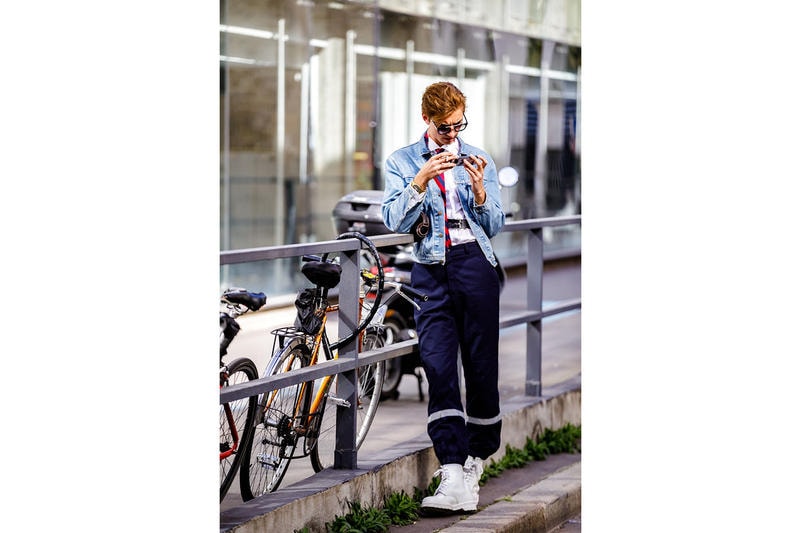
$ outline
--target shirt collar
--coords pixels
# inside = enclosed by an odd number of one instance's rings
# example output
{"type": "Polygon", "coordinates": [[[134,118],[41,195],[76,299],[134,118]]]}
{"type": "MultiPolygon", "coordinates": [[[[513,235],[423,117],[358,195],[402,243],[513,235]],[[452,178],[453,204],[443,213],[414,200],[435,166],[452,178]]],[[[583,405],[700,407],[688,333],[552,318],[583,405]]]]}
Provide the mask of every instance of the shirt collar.
{"type": "MultiPolygon", "coordinates": [[[[451,143],[441,147],[453,154],[458,155],[460,148],[461,141],[459,137],[456,137],[454,141],[451,143]]],[[[431,152],[433,152],[440,147],[434,140],[429,137],[426,132],[424,137],[426,141],[428,150],[431,152]]]]}

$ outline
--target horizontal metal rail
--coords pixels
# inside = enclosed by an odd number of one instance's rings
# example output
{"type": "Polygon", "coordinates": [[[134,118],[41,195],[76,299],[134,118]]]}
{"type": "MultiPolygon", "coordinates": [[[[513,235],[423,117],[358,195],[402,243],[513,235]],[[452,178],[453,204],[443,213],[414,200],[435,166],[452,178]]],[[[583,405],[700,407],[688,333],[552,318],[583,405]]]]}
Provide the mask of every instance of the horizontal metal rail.
{"type": "Polygon", "coordinates": [[[312,366],[295,369],[277,375],[263,377],[255,380],[225,387],[220,394],[220,403],[230,402],[274,390],[314,380],[352,370],[364,365],[412,353],[414,345],[418,342],[417,339],[411,339],[377,349],[359,353],[357,358],[340,358],[320,362],[312,366]]]}
{"type": "MultiPolygon", "coordinates": [[[[336,374],[380,361],[413,353],[413,348],[419,341],[415,338],[368,351],[360,352],[357,359],[337,359],[318,363],[312,366],[293,370],[273,376],[269,376],[227,387],[220,393],[221,403],[229,402],[286,387],[336,374]]],[[[501,329],[525,323],[539,321],[545,318],[580,308],[581,304],[579,299],[566,301],[562,304],[550,307],[542,311],[525,311],[509,313],[501,317],[499,324],[501,329]]]]}
{"type": "Polygon", "coordinates": [[[545,318],[573,310],[579,309],[581,305],[580,299],[564,300],[560,305],[555,305],[541,311],[524,311],[508,313],[501,317],[499,323],[501,329],[511,327],[519,324],[540,321],[545,318]]]}
{"type": "MultiPolygon", "coordinates": [[[[359,250],[361,242],[356,239],[351,238],[347,239],[323,241],[311,243],[305,243],[234,250],[220,252],[220,265],[255,262],[259,261],[270,260],[344,251],[359,250]]],[[[389,234],[378,236],[370,236],[369,238],[378,248],[387,246],[405,244],[413,242],[412,236],[404,234],[389,234]]]]}
{"type": "MultiPolygon", "coordinates": [[[[581,308],[581,299],[567,300],[542,310],[543,241],[542,228],[581,223],[581,215],[505,222],[502,232],[529,231],[527,271],[528,285],[528,310],[505,314],[500,319],[499,325],[501,329],[525,323],[529,325],[527,348],[526,394],[536,396],[541,394],[541,321],[545,318],[581,308]]],[[[381,348],[329,361],[320,362],[313,366],[289,371],[275,376],[262,377],[256,380],[227,387],[220,392],[220,403],[225,403],[328,376],[354,370],[363,365],[409,354],[418,340],[412,339],[381,348]]],[[[358,250],[362,244],[356,238],[226,251],[220,253],[220,265],[296,257],[304,255],[358,250]]],[[[369,237],[378,248],[414,242],[409,234],[389,234],[369,237]]]]}
{"type": "Polygon", "coordinates": [[[571,216],[551,217],[513,221],[506,221],[501,231],[503,232],[529,230],[540,229],[546,227],[552,227],[576,224],[581,224],[581,215],[573,215],[571,216]]]}

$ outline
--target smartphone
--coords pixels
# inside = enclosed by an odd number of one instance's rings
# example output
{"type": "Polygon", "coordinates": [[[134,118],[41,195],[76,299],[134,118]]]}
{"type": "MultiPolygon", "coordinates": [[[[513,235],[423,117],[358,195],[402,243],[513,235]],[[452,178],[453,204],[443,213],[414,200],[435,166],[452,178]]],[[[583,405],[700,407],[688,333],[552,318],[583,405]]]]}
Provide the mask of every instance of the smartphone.
{"type": "Polygon", "coordinates": [[[458,166],[459,165],[463,165],[465,160],[469,161],[471,164],[470,155],[468,154],[459,154],[459,156],[453,161],[454,165],[458,166]]]}

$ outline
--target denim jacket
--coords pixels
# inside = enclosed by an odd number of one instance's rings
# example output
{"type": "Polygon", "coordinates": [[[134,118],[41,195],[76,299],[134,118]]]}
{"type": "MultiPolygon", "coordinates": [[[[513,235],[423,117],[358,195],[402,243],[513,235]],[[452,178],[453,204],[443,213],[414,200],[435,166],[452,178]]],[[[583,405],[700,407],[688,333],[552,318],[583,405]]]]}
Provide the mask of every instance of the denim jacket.
{"type": "MultiPolygon", "coordinates": [[[[430,217],[431,226],[427,235],[413,246],[413,257],[418,262],[428,264],[445,263],[445,230],[444,203],[440,190],[432,179],[419,202],[416,192],[410,184],[427,159],[423,156],[429,152],[424,135],[418,142],[397,150],[388,157],[384,165],[384,181],[385,185],[382,209],[384,223],[392,232],[408,234],[424,208],[430,217]]],[[[453,168],[459,198],[464,209],[468,223],[488,261],[496,267],[496,261],[490,239],[499,233],[505,222],[505,214],[501,204],[497,170],[492,158],[484,151],[461,140],[461,153],[482,155],[489,162],[484,170],[484,185],[486,192],[486,199],[483,205],[476,205],[468,173],[462,165],[453,168]]]]}

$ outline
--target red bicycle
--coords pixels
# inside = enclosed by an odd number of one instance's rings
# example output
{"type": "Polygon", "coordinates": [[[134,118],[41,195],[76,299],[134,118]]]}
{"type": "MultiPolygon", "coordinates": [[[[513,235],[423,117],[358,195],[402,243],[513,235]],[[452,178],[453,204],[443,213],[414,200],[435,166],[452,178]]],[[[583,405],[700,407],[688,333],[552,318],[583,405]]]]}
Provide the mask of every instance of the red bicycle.
{"type": "MultiPolygon", "coordinates": [[[[220,404],[220,502],[224,499],[239,469],[244,450],[248,448],[254,432],[257,403],[257,397],[253,396],[230,402],[220,404]]],[[[228,363],[222,362],[228,347],[240,328],[235,318],[249,311],[256,311],[266,303],[266,296],[262,293],[253,293],[243,289],[229,289],[222,295],[221,302],[225,309],[220,311],[220,392],[225,387],[258,379],[258,372],[255,363],[248,358],[238,358],[228,363]]]]}

